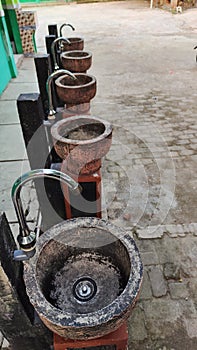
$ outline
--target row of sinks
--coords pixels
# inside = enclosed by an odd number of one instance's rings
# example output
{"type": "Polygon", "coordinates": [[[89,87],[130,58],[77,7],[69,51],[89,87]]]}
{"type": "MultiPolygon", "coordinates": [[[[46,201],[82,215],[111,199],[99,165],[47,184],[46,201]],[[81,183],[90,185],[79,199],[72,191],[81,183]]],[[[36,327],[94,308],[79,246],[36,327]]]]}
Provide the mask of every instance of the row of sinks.
{"type": "MultiPolygon", "coordinates": [[[[67,220],[51,228],[39,238],[35,255],[29,261],[24,263],[24,277],[27,293],[32,304],[43,322],[49,329],[63,337],[82,340],[98,338],[118,329],[129,316],[138,296],[142,281],[143,268],[139,253],[135,243],[128,233],[104,220],[91,217],[67,220]]],[[[62,160],[67,162],[67,169],[71,174],[84,175],[95,173],[101,165],[100,159],[109,151],[112,140],[112,127],[110,123],[99,118],[88,115],[74,115],[74,116],[57,121],[50,127],[55,149],[62,160]]],[[[78,38],[68,38],[72,44],[62,43],[64,51],[61,55],[62,64],[65,69],[74,72],[74,76],[67,74],[60,75],[55,81],[56,91],[60,99],[68,106],[89,103],[96,93],[96,80],[94,76],[84,73],[90,68],[92,56],[90,53],[83,51],[84,42],[78,38]]]]}
{"type": "Polygon", "coordinates": [[[62,67],[66,70],[74,74],[76,78],[74,81],[70,76],[66,74],[60,76],[55,80],[56,92],[60,100],[65,103],[67,108],[81,104],[89,103],[96,93],[96,80],[94,76],[87,74],[87,70],[91,67],[92,61],[92,56],[91,52],[83,51],[84,47],[84,39],[79,37],[70,37],[65,39],[70,42],[70,44],[65,41],[61,41],[61,50],[60,59],[62,67]]]}
{"type": "Polygon", "coordinates": [[[62,52],[69,51],[73,51],[78,50],[82,51],[84,48],[84,39],[79,37],[70,37],[66,38],[70,41],[70,44],[69,44],[65,42],[62,43],[62,52]]]}
{"type": "Polygon", "coordinates": [[[91,52],[89,52],[83,51],[84,47],[84,40],[83,38],[75,37],[68,38],[67,39],[70,43],[70,44],[65,41],[61,41],[61,51],[60,60],[63,67],[63,68],[68,70],[72,72],[82,73],[86,73],[89,68],[91,67],[92,61],[92,56],[91,52]]]}

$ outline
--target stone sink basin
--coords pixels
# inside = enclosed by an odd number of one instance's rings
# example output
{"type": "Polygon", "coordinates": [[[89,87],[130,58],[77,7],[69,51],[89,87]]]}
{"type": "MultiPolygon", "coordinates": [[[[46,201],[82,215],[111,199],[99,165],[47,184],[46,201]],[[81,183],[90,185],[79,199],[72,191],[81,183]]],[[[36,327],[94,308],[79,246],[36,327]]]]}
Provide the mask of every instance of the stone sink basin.
{"type": "Polygon", "coordinates": [[[61,55],[61,61],[63,68],[68,70],[72,72],[86,73],[87,70],[91,67],[92,61],[92,54],[89,52],[88,52],[76,50],[75,51],[71,51],[63,52],[61,55]]]}
{"type": "Polygon", "coordinates": [[[101,158],[106,155],[110,148],[112,140],[112,127],[110,123],[102,119],[96,117],[83,115],[81,116],[75,116],[64,119],[57,122],[50,128],[54,143],[54,147],[58,155],[64,160],[66,160],[68,169],[72,174],[88,174],[96,172],[101,167],[101,158]]]}
{"type": "Polygon", "coordinates": [[[121,228],[113,225],[107,221],[90,217],[92,218],[79,218],[65,221],[49,229],[38,239],[36,253],[29,261],[24,262],[24,277],[27,293],[34,307],[44,324],[52,331],[65,338],[76,339],[92,339],[100,337],[118,329],[129,316],[138,296],[142,280],[143,267],[138,249],[130,235],[121,228]]]}
{"type": "Polygon", "coordinates": [[[67,51],[79,50],[83,50],[84,46],[84,39],[80,37],[68,37],[70,38],[66,38],[70,41],[70,44],[66,43],[67,42],[62,42],[62,52],[67,51]]]}
{"type": "Polygon", "coordinates": [[[62,101],[67,105],[67,107],[85,103],[89,103],[91,99],[95,96],[96,92],[96,79],[94,76],[83,73],[74,73],[74,74],[77,79],[75,80],[69,76],[67,75],[63,75],[57,78],[55,81],[56,90],[57,94],[62,101]]]}

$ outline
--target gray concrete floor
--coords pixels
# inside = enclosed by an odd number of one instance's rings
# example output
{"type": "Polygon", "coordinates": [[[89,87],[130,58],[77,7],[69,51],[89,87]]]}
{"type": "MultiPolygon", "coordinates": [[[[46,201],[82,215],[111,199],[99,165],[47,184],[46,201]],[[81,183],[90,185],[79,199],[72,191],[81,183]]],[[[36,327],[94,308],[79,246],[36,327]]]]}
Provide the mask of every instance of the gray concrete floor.
{"type": "MultiPolygon", "coordinates": [[[[103,163],[103,180],[108,218],[114,223],[123,227],[134,236],[139,247],[144,264],[144,280],[140,298],[129,321],[129,349],[173,350],[195,350],[197,346],[197,259],[197,241],[196,188],[197,184],[196,169],[197,154],[196,129],[197,65],[193,48],[197,43],[197,8],[191,9],[175,15],[158,9],[149,9],[149,2],[117,2],[59,6],[35,7],[38,19],[38,28],[36,32],[36,44],[39,52],[45,52],[44,41],[48,24],[70,22],[76,27],[75,35],[85,37],[85,49],[93,53],[93,64],[89,72],[97,78],[98,87],[96,96],[91,102],[91,113],[113,123],[113,144],[103,163]]],[[[1,172],[0,191],[1,195],[0,206],[1,211],[5,211],[10,221],[16,220],[10,198],[10,189],[15,179],[28,168],[28,162],[23,141],[16,108],[16,100],[20,93],[38,91],[33,58],[25,58],[20,66],[18,78],[12,80],[0,98],[0,140],[1,144],[0,161],[1,172]]],[[[65,29],[65,36],[73,35],[69,29],[65,29]]]]}

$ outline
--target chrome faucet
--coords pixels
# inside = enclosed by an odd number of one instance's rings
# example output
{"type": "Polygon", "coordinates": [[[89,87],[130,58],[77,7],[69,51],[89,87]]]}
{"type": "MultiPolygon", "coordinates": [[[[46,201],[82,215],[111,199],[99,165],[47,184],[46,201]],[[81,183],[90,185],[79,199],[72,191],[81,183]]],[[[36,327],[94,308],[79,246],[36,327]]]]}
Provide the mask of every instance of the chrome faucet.
{"type": "Polygon", "coordinates": [[[51,51],[53,59],[54,65],[54,70],[58,70],[59,68],[58,64],[57,63],[56,57],[55,48],[58,42],[66,42],[67,44],[71,44],[71,42],[67,39],[61,36],[57,38],[52,42],[51,47],[51,51]]]}
{"type": "Polygon", "coordinates": [[[19,245],[21,249],[14,252],[15,260],[24,260],[28,259],[32,255],[33,255],[35,251],[36,239],[36,233],[29,228],[26,221],[25,216],[22,205],[20,195],[21,189],[24,184],[31,180],[39,178],[48,178],[57,180],[61,181],[67,185],[75,194],[79,194],[81,191],[81,186],[74,180],[68,175],[56,170],[48,169],[39,169],[35,170],[32,170],[24,174],[17,179],[14,184],[12,188],[11,195],[14,206],[19,223],[20,229],[20,233],[17,238],[19,245]]]}
{"type": "Polygon", "coordinates": [[[74,32],[75,30],[75,29],[71,24],[65,23],[61,25],[60,28],[60,38],[62,35],[62,30],[64,26],[69,26],[74,32]]]}
{"type": "Polygon", "coordinates": [[[55,117],[56,111],[54,110],[52,96],[52,87],[51,89],[52,80],[59,75],[63,74],[67,74],[68,75],[75,80],[77,79],[76,76],[69,71],[64,69],[60,69],[55,71],[48,77],[46,84],[46,88],[48,96],[49,106],[49,110],[48,117],[49,121],[51,119],[55,119],[55,117]]]}

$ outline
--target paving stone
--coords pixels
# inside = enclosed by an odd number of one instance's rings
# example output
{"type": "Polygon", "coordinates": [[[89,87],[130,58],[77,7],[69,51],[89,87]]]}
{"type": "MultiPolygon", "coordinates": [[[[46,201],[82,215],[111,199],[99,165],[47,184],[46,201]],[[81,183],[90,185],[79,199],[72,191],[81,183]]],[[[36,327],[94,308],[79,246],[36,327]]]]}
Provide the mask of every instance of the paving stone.
{"type": "Polygon", "coordinates": [[[15,125],[11,124],[13,125],[1,125],[0,131],[1,147],[0,161],[9,161],[22,160],[27,159],[27,156],[24,143],[22,136],[22,133],[20,125],[15,125]]]}
{"type": "Polygon", "coordinates": [[[11,197],[11,189],[14,183],[17,179],[21,175],[29,170],[29,162],[25,160],[25,161],[4,162],[0,163],[0,212],[4,211],[9,214],[9,216],[8,214],[10,220],[16,220],[16,216],[11,214],[11,211],[13,214],[14,210],[14,209],[11,197]]]}
{"type": "Polygon", "coordinates": [[[181,311],[183,317],[187,319],[197,318],[197,309],[191,295],[190,296],[185,298],[186,299],[179,299],[179,304],[181,311]]]}
{"type": "Polygon", "coordinates": [[[2,97],[1,95],[0,97],[0,101],[5,100],[11,101],[12,100],[16,101],[20,94],[25,93],[35,93],[39,91],[37,82],[25,83],[16,83],[11,82],[8,90],[8,86],[5,90],[2,97]]]}
{"type": "Polygon", "coordinates": [[[158,226],[150,226],[144,229],[137,229],[137,232],[136,232],[139,238],[144,239],[160,238],[162,237],[164,233],[162,229],[162,227],[158,226]]]}
{"type": "Polygon", "coordinates": [[[197,150],[197,144],[190,144],[190,148],[193,150],[197,150]]]}
{"type": "Polygon", "coordinates": [[[163,269],[164,275],[167,280],[171,280],[169,279],[176,280],[180,280],[181,276],[180,265],[177,265],[173,263],[165,263],[163,269]]]}
{"type": "Polygon", "coordinates": [[[140,251],[140,253],[150,251],[155,251],[155,248],[152,240],[136,239],[137,244],[140,251]]]}
{"type": "Polygon", "coordinates": [[[192,138],[188,141],[190,141],[190,143],[192,143],[196,144],[197,143],[197,139],[196,138],[192,138]]]}
{"type": "Polygon", "coordinates": [[[132,314],[129,319],[128,322],[129,337],[129,341],[142,341],[146,339],[147,337],[147,332],[145,326],[145,319],[143,310],[140,308],[139,304],[133,310],[132,314]]]}
{"type": "Polygon", "coordinates": [[[178,236],[176,228],[176,225],[165,225],[165,230],[164,228],[165,233],[169,234],[170,237],[176,237],[178,236]]]}
{"type": "Polygon", "coordinates": [[[183,250],[184,242],[186,239],[190,239],[189,237],[187,238],[187,236],[182,238],[182,237],[178,239],[172,238],[165,235],[162,241],[160,240],[154,240],[155,248],[159,258],[160,264],[171,263],[178,265],[178,263],[181,267],[181,258],[183,250]]]}
{"type": "Polygon", "coordinates": [[[146,251],[148,252],[141,253],[141,255],[142,261],[144,265],[157,265],[159,263],[158,254],[157,256],[156,252],[152,251],[146,251]]]}
{"type": "Polygon", "coordinates": [[[188,150],[184,149],[186,150],[181,150],[180,153],[181,156],[188,156],[193,154],[196,152],[193,150],[188,150]]]}
{"type": "Polygon", "coordinates": [[[197,279],[195,278],[193,278],[189,280],[189,284],[188,285],[192,300],[193,300],[197,311],[197,292],[196,294],[197,288],[197,279]]]}
{"type": "Polygon", "coordinates": [[[170,294],[172,299],[181,299],[181,298],[185,299],[189,297],[189,292],[187,286],[188,283],[180,282],[170,282],[168,283],[170,294]]]}
{"type": "Polygon", "coordinates": [[[152,293],[150,281],[147,271],[144,271],[143,276],[143,280],[141,289],[140,294],[140,300],[147,299],[151,299],[152,297],[152,293]]]}
{"type": "Polygon", "coordinates": [[[153,292],[153,296],[158,297],[160,297],[166,295],[167,291],[167,286],[165,280],[163,276],[163,272],[160,266],[150,266],[148,272],[151,284],[152,292],[153,292]]]}
{"type": "Polygon", "coordinates": [[[19,124],[19,119],[16,106],[16,101],[14,100],[12,101],[1,101],[0,104],[0,125],[3,124],[5,125],[10,124],[10,125],[15,124],[19,124]]]}
{"type": "Polygon", "coordinates": [[[164,337],[162,338],[169,337],[170,332],[170,328],[175,329],[176,322],[182,317],[181,310],[179,304],[177,300],[172,300],[168,298],[158,298],[151,301],[153,302],[147,301],[143,301],[143,307],[145,315],[146,325],[147,330],[149,335],[150,333],[155,338],[164,337]]]}
{"type": "Polygon", "coordinates": [[[196,333],[197,327],[197,318],[195,319],[184,319],[184,322],[186,327],[187,333],[190,338],[196,338],[197,336],[197,331],[196,333]]]}

